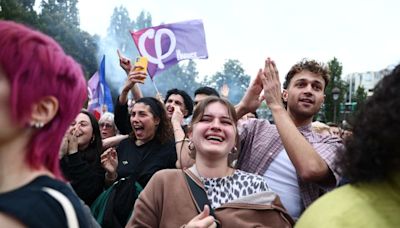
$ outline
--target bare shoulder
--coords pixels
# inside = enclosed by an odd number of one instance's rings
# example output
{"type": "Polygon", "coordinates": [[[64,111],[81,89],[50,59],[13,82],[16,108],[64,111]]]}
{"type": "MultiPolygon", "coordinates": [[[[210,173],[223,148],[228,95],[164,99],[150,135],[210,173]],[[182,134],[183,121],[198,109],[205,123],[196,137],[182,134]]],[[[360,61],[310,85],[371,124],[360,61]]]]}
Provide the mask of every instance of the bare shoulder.
{"type": "Polygon", "coordinates": [[[7,227],[18,228],[27,227],[20,222],[14,218],[6,214],[0,212],[0,223],[2,227],[7,227]]]}

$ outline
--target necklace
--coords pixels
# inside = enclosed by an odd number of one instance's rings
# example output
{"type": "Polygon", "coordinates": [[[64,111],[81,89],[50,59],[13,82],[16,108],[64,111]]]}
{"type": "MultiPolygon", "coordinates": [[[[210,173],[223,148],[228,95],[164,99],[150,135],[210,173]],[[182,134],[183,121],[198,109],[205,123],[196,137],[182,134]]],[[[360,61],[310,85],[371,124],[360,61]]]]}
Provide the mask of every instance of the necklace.
{"type": "Polygon", "coordinates": [[[191,170],[196,176],[200,178],[200,180],[204,183],[205,180],[209,179],[213,179],[224,178],[229,177],[233,175],[235,171],[235,169],[228,167],[228,172],[227,170],[226,175],[224,175],[221,177],[206,177],[202,176],[198,170],[196,165],[193,165],[192,167],[193,169],[191,170]]]}

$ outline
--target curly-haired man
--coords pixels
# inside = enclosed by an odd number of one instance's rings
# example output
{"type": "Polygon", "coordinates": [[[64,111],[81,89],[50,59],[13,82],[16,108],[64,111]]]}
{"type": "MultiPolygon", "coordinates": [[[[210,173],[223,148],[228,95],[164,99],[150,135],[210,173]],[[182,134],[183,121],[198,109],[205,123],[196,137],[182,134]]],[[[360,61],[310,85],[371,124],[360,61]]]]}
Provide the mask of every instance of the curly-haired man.
{"type": "Polygon", "coordinates": [[[264,176],[270,188],[279,195],[284,205],[293,218],[297,219],[306,207],[319,197],[321,193],[337,185],[339,177],[334,168],[334,159],[338,148],[342,147],[341,140],[330,136],[325,136],[312,132],[311,123],[314,116],[320,109],[325,97],[324,92],[329,80],[329,72],[325,66],[314,61],[303,60],[292,67],[286,77],[283,93],[281,89],[278,71],[274,62],[268,58],[265,62],[264,70],[260,69],[257,76],[236,108],[239,117],[246,113],[254,111],[258,108],[262,101],[265,100],[272,113],[275,124],[271,124],[268,120],[254,119],[244,122],[240,129],[240,134],[242,150],[238,164],[240,169],[259,174],[264,176]]]}

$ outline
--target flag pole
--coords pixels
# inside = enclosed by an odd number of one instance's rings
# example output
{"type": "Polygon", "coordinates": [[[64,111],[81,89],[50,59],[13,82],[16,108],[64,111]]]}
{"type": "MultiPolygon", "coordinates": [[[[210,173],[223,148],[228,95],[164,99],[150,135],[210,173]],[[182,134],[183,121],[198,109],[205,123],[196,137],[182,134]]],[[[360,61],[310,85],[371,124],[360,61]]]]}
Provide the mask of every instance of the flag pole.
{"type": "Polygon", "coordinates": [[[153,79],[152,77],[151,80],[153,83],[154,89],[156,89],[157,96],[161,95],[157,88],[156,84],[153,79]]]}

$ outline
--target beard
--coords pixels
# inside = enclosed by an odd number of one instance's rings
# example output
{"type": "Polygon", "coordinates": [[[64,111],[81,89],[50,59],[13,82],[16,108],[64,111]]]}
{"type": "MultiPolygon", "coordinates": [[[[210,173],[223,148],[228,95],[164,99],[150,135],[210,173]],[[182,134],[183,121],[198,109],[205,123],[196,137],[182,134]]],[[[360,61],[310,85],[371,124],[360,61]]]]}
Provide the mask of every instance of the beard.
{"type": "Polygon", "coordinates": [[[290,113],[297,119],[304,120],[312,119],[319,111],[319,108],[316,108],[319,106],[315,106],[310,108],[305,108],[296,103],[295,105],[289,106],[289,104],[287,108],[288,112],[290,109],[290,113]]]}

